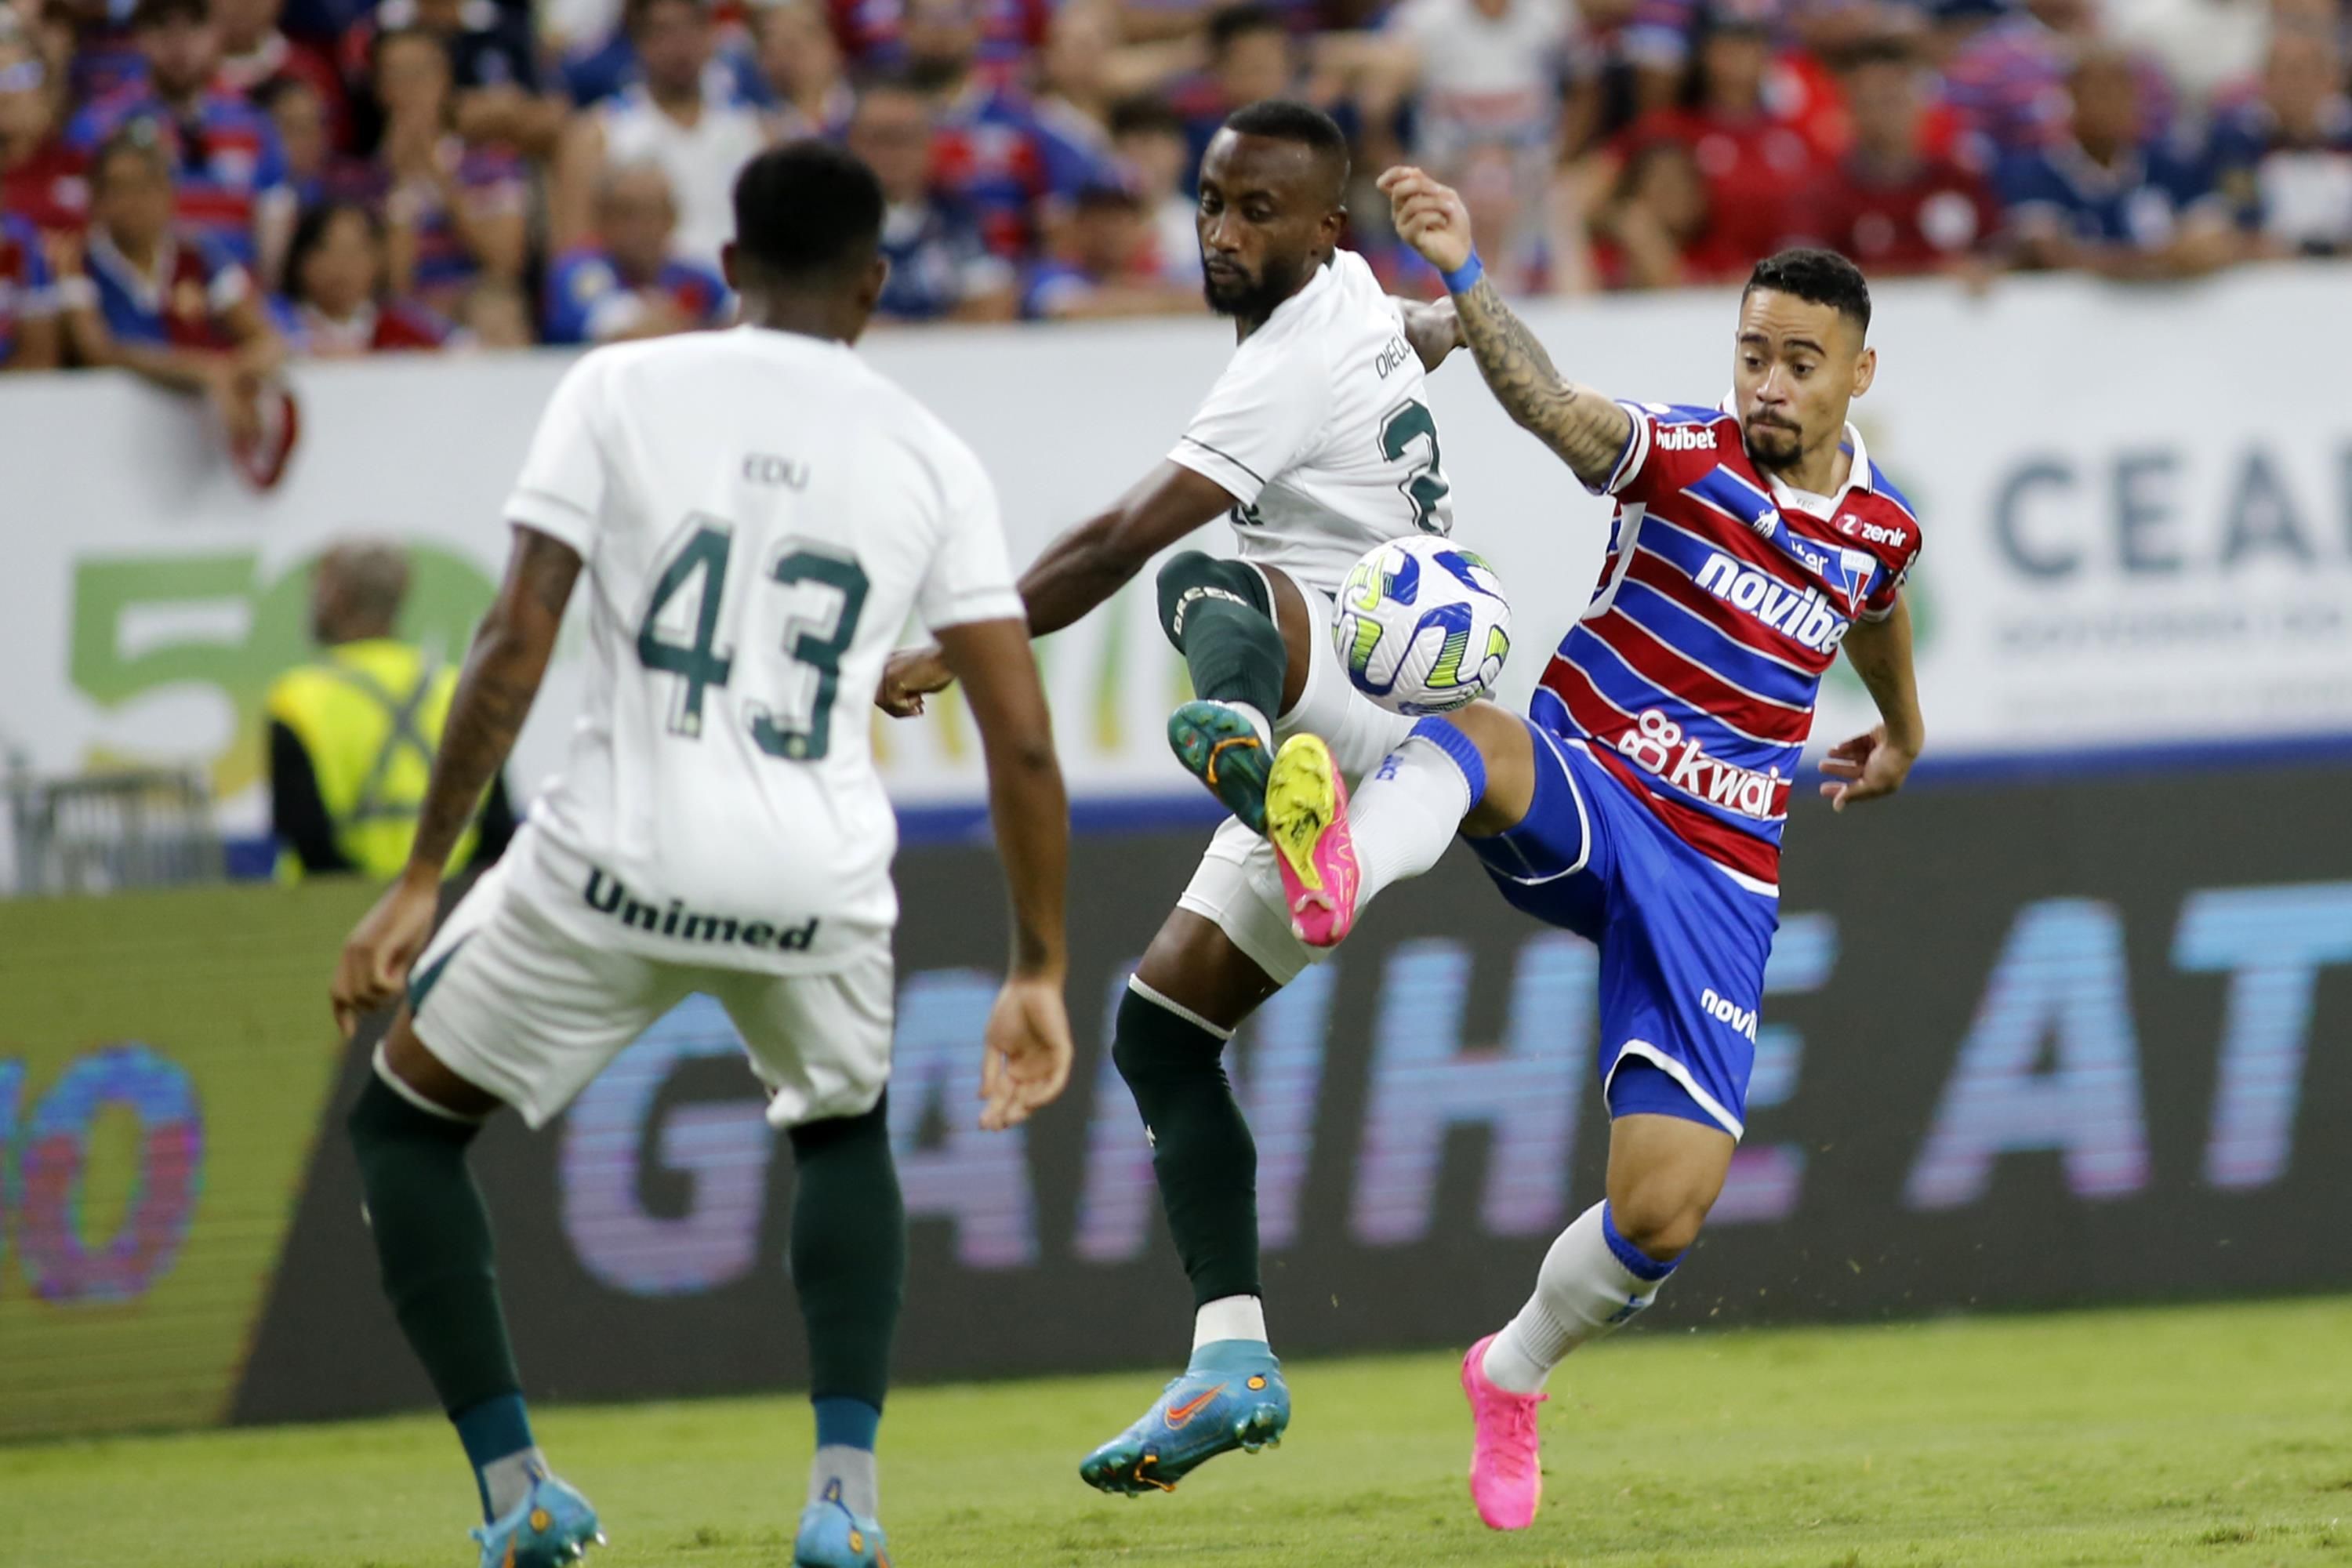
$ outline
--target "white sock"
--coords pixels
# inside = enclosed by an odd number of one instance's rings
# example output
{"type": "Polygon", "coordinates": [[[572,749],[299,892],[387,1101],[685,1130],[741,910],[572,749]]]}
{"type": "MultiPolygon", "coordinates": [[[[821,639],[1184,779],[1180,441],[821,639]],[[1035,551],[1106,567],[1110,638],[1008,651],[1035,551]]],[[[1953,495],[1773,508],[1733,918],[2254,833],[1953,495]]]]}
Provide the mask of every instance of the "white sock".
{"type": "Polygon", "coordinates": [[[1273,745],[1271,726],[1265,715],[1253,705],[1242,701],[1227,700],[1211,700],[1247,720],[1255,729],[1261,742],[1270,752],[1273,745]]]}
{"type": "Polygon", "coordinates": [[[868,1520],[878,1516],[878,1479],[876,1457],[874,1451],[845,1445],[820,1446],[812,1463],[809,1502],[822,1501],[830,1486],[836,1481],[841,1485],[841,1500],[855,1513],[868,1520]]]}
{"type": "Polygon", "coordinates": [[[1213,1300],[1200,1307],[1196,1313],[1193,1350],[1219,1341],[1244,1340],[1265,1343],[1268,1340],[1261,1299],[1251,1295],[1236,1295],[1213,1300]]]}
{"type": "Polygon", "coordinates": [[[1539,1392],[1551,1370],[1578,1346],[1612,1333],[1653,1301],[1664,1276],[1645,1278],[1633,1272],[1613,1249],[1606,1234],[1605,1203],[1584,1211],[1555,1241],[1539,1269],[1537,1289],[1518,1313],[1490,1342],[1482,1364],[1485,1375],[1501,1389],[1525,1394],[1539,1392]]]}
{"type": "Polygon", "coordinates": [[[551,1473],[541,1451],[535,1446],[489,1462],[480,1469],[480,1482],[488,1500],[489,1518],[495,1521],[522,1504],[538,1477],[551,1473]]]}
{"type": "Polygon", "coordinates": [[[1378,892],[1392,882],[1419,876],[1432,868],[1453,839],[1471,806],[1470,789],[1459,764],[1434,743],[1420,737],[1409,737],[1364,779],[1350,800],[1348,816],[1360,877],[1355,903],[1359,915],[1378,892]]]}

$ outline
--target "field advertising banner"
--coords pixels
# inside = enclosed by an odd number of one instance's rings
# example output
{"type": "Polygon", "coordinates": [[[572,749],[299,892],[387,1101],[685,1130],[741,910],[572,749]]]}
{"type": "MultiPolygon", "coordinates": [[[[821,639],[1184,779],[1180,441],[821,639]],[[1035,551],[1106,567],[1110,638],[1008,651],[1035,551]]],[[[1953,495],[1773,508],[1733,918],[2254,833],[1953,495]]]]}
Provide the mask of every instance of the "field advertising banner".
{"type": "MultiPolygon", "coordinates": [[[[2352,733],[2352,407],[2337,384],[2352,355],[2351,270],[2315,265],[2246,269],[2200,284],[2127,289],[2077,278],[2004,280],[1981,297],[1937,283],[1884,288],[1872,333],[1883,357],[1876,387],[1855,409],[1871,453],[1920,510],[1927,546],[1912,588],[1933,763],[1990,754],[2352,733]]],[[[329,542],[363,532],[406,541],[417,569],[406,631],[455,657],[499,572],[509,542],[499,512],[545,398],[569,361],[555,353],[308,366],[298,372],[304,438],[281,487],[257,498],[230,472],[194,405],[109,375],[13,379],[0,393],[0,441],[18,501],[0,526],[11,568],[0,581],[0,653],[12,675],[0,748],[52,774],[131,759],[205,765],[236,830],[262,821],[260,700],[272,675],[305,655],[307,573],[329,542]]],[[[973,444],[1001,491],[1016,561],[1120,495],[1167,452],[1232,350],[1229,327],[1198,321],[876,333],[865,351],[973,444]]],[[[1462,354],[1432,382],[1459,538],[1494,559],[1517,610],[1505,695],[1521,700],[1592,588],[1609,510],[1501,414],[1462,354]]],[[[1082,798],[1164,795],[1186,784],[1165,752],[1161,721],[1185,679],[1154,623],[1148,573],[1108,607],[1040,646],[1071,784],[1082,798]]],[[[1717,290],[1528,308],[1564,371],[1616,396],[1709,404],[1727,387],[1735,295],[1717,290]]],[[[902,805],[977,801],[982,780],[967,713],[950,698],[918,723],[882,726],[881,764],[902,805]]],[[[556,763],[581,687],[576,625],[519,754],[515,783],[526,795],[556,763]]],[[[1817,746],[1864,725],[1868,703],[1842,663],[1829,684],[1817,746]]],[[[1221,525],[1199,541],[1230,549],[1221,525]]]]}
{"type": "Polygon", "coordinates": [[[34,1435],[205,1425],[226,1416],[337,1078],[339,1048],[324,987],[343,934],[366,904],[371,889],[347,885],[130,894],[94,899],[0,900],[0,1441],[34,1435]]]}
{"type": "MultiPolygon", "coordinates": [[[[1841,817],[1805,799],[1791,824],[1781,923],[1767,980],[1746,1138],[1706,1236],[1636,1331],[2352,1288],[2352,1253],[2338,1245],[2352,1142],[2334,1134],[2352,1108],[2352,771],[2339,765],[2037,785],[1929,788],[1841,817]]],[[[1510,911],[1458,847],[1429,879],[1390,890],[1347,946],[1265,1005],[1227,1056],[1257,1142],[1268,1320],[1286,1355],[1464,1345],[1517,1309],[1553,1235],[1601,1193],[1607,1128],[1595,1081],[1594,950],[1510,911]]],[[[981,1034],[1004,949],[1000,879],[986,850],[945,844],[906,851],[890,1129],[910,1220],[912,1257],[897,1368],[913,1380],[1135,1369],[1139,1406],[1189,1345],[1190,1296],[1159,1214],[1148,1144],[1107,1042],[1124,978],[1189,874],[1206,829],[1080,841],[1070,995],[1079,1058],[1066,1096],[1018,1131],[988,1135],[974,1125],[981,1034]]],[[[536,1396],[600,1400],[801,1387],[806,1359],[786,1260],[793,1165],[719,1009],[695,998],[645,1035],[540,1135],[506,1118],[477,1144],[476,1165],[497,1220],[502,1285],[528,1384],[536,1396]]],[[[275,1270],[233,1409],[241,1421],[316,1418],[430,1404],[377,1290],[352,1161],[331,1116],[275,1270]]],[[[333,1106],[347,1104],[367,1069],[364,1040],[346,1053],[333,1106]]],[[[1073,1458],[1103,1434],[1069,1433],[1073,1458]]]]}

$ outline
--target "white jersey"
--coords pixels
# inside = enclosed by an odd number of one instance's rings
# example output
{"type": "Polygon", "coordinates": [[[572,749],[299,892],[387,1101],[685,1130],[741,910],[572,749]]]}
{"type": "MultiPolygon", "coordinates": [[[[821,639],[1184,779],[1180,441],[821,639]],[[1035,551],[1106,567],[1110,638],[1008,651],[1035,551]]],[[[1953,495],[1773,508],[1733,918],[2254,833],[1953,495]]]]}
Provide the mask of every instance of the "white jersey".
{"type": "Polygon", "coordinates": [[[671,243],[676,253],[716,270],[721,246],[733,236],[732,188],[742,166],[770,144],[769,130],[756,109],[734,100],[721,67],[705,74],[699,113],[693,126],[684,126],[661,109],[643,84],[633,86],[608,101],[598,110],[604,138],[604,163],[610,169],[651,163],[667,177],[678,221],[671,243]]]}
{"type": "Polygon", "coordinates": [[[515,853],[529,856],[516,886],[531,906],[582,940],[672,961],[789,973],[825,970],[887,938],[898,907],[889,874],[897,824],[872,759],[869,709],[887,658],[912,614],[938,626],[1022,616],[992,484],[972,451],[909,395],[838,342],[747,327],[599,349],[577,362],[551,399],[507,511],[509,521],[561,539],[583,557],[590,673],[565,769],[537,799],[515,853]]]}
{"type": "Polygon", "coordinates": [[[1169,458],[1226,489],[1238,504],[1232,516],[1242,558],[1280,567],[1327,594],[1334,594],[1355,562],[1374,544],[1415,532],[1450,533],[1453,516],[1422,363],[1404,335],[1402,303],[1385,294],[1364,259],[1344,249],[1242,343],[1169,458]]]}

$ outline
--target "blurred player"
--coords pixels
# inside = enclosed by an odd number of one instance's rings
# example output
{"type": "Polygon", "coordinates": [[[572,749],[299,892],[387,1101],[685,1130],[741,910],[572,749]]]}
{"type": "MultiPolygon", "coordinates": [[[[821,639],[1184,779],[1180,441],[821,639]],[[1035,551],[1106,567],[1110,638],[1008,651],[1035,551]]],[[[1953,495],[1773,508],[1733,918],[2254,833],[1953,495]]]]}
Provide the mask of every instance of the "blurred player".
{"type": "Polygon", "coordinates": [[[1842,645],[1884,722],[1830,752],[1822,790],[1839,809],[1898,790],[1924,743],[1902,585],[1922,542],[1916,518],[1874,465],[1845,416],[1874,377],[1866,282],[1850,262],[1829,251],[1786,251],[1755,267],[1739,307],[1730,398],[1722,408],[1619,404],[1559,377],[1541,345],[1483,277],[1460,195],[1414,168],[1383,175],[1400,234],[1445,276],[1465,337],[1498,402],[1618,510],[1600,586],[1544,674],[1525,720],[1488,702],[1417,723],[1354,802],[1291,787],[1318,775],[1310,736],[1288,742],[1269,780],[1269,833],[1303,832],[1318,843],[1318,860],[1361,871],[1354,895],[1328,918],[1304,912],[1309,941],[1334,943],[1381,887],[1433,865],[1457,826],[1511,904],[1599,944],[1603,1092],[1613,1121],[1605,1198],[1571,1224],[1546,1256],[1533,1296],[1507,1327],[1471,1347],[1461,1373],[1476,1425],[1471,1488],[1481,1518],[1494,1529],[1525,1528],[1541,1496],[1536,1409],[1552,1366],[1645,1309],[1698,1234],[1724,1181],[1742,1121],[1768,956],[1777,924],[1780,836],[1821,680],[1842,645]]]}
{"type": "Polygon", "coordinates": [[[906,1263],[903,1215],[883,1105],[893,1022],[894,817],[872,763],[866,710],[897,632],[919,609],[971,694],[987,751],[994,822],[1013,897],[1013,965],[986,1028],[985,1126],[1013,1125],[1060,1092],[1071,1057],[1062,992],[1066,801],[989,479],[968,447],[851,353],[880,291],[882,195],[871,173],[846,153],[807,142],[761,155],[739,178],[728,267],[750,326],[597,351],[577,363],[552,397],[508,509],[515,548],[454,700],[406,870],[350,939],[332,989],[341,1025],[409,990],[350,1121],[387,1295],[456,1426],[481,1488],[483,1568],[530,1568],[575,1557],[598,1529],[587,1500],[551,1474],[533,1442],[499,1308],[487,1216],[465,1157],[483,1118],[506,1104],[542,1127],[604,1064],[690,992],[712,994],[734,1018],[796,1157],[790,1268],[809,1331],[818,1448],[793,1563],[815,1568],[883,1563],[873,1450],[906,1263]],[[444,865],[527,715],[583,564],[589,595],[589,692],[569,760],[499,866],[476,884],[428,946],[444,865]]]}
{"type": "MultiPolygon", "coordinates": [[[[1215,1454],[1277,1440],[1289,1417],[1288,1394],[1265,1336],[1255,1223],[1255,1146],[1218,1058],[1237,1026],[1313,959],[1283,910],[1275,850],[1261,835],[1273,742],[1302,730],[1324,737],[1349,776],[1379,762],[1411,725],[1357,694],[1330,646],[1331,595],[1365,549],[1402,534],[1450,531],[1452,512],[1423,376],[1456,342],[1451,311],[1387,298],[1360,256],[1339,249],[1349,159],[1344,136],[1321,110],[1276,100],[1236,111],[1212,142],[1203,166],[1197,226],[1209,304],[1236,321],[1237,353],[1170,456],[1114,507],[1052,543],[1021,579],[1033,636],[1063,628],[1111,595],[1157,553],[1221,515],[1233,521],[1240,560],[1181,552],[1157,577],[1162,626],[1186,659],[1198,700],[1176,710],[1169,732],[1178,756],[1235,816],[1219,828],[1197,873],[1143,957],[1118,1013],[1112,1054],[1143,1115],[1168,1220],[1196,1297],[1192,1364],[1138,1422],[1085,1459],[1081,1475],[1106,1491],[1162,1490],[1215,1454]]],[[[891,712],[912,712],[950,676],[935,649],[896,658],[882,697],[891,712]]]]}

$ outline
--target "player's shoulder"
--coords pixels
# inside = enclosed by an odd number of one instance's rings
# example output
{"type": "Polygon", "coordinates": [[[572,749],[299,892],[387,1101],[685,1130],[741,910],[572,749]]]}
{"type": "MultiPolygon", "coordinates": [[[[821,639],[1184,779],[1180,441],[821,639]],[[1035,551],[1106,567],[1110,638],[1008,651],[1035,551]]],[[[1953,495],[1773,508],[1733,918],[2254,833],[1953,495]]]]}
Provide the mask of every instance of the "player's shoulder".
{"type": "Polygon", "coordinates": [[[1876,462],[1866,459],[1867,485],[1856,484],[1843,500],[1831,524],[1844,544],[1864,550],[1900,568],[1919,551],[1924,541],[1918,519],[1907,498],[1889,481],[1876,462]]]}

